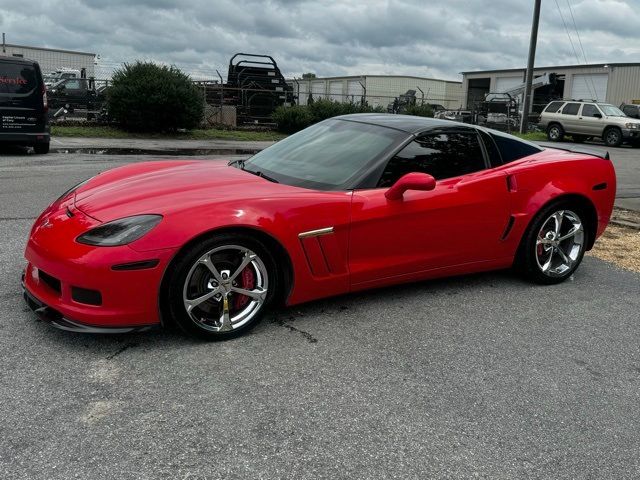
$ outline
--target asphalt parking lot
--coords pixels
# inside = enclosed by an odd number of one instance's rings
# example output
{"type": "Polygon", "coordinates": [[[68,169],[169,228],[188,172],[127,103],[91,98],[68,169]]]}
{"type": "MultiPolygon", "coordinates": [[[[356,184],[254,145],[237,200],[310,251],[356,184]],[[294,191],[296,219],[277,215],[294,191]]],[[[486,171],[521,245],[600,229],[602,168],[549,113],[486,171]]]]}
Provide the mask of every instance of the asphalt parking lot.
{"type": "MultiPolygon", "coordinates": [[[[66,188],[104,169],[157,156],[69,154],[0,156],[0,235],[3,240],[0,256],[0,479],[237,478],[638,478],[640,465],[640,276],[588,256],[572,280],[554,287],[533,286],[506,271],[435,281],[328,299],[273,313],[248,335],[229,342],[206,344],[167,331],[122,336],[89,336],[58,331],[38,321],[22,302],[19,280],[24,244],[34,217],[66,188]]],[[[613,156],[621,185],[636,193],[640,149],[617,149],[626,154],[613,156]]]]}

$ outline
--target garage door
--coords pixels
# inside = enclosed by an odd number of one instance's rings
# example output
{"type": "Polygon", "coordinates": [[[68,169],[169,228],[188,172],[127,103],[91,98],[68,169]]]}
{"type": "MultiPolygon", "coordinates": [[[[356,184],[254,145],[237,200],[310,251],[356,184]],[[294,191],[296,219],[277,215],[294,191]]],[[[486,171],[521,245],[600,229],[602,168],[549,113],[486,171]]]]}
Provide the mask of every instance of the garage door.
{"type": "Polygon", "coordinates": [[[495,90],[492,91],[492,93],[501,93],[506,92],[512,88],[519,85],[523,83],[522,76],[514,76],[510,77],[499,77],[496,79],[495,90]]]}
{"type": "Polygon", "coordinates": [[[324,81],[320,81],[322,82],[313,82],[312,85],[312,91],[313,97],[314,99],[318,99],[323,98],[323,97],[325,93],[325,85],[324,81]]]}
{"type": "Polygon", "coordinates": [[[358,81],[348,81],[348,101],[352,101],[356,103],[360,102],[361,98],[363,94],[363,89],[361,83],[358,81]]]}
{"type": "Polygon", "coordinates": [[[578,99],[605,101],[608,81],[608,73],[603,74],[574,74],[572,78],[571,99],[580,100],[578,99]]]}
{"type": "Polygon", "coordinates": [[[329,83],[330,95],[331,100],[338,102],[342,102],[343,100],[342,90],[343,86],[343,82],[341,81],[333,81],[329,83]]]}

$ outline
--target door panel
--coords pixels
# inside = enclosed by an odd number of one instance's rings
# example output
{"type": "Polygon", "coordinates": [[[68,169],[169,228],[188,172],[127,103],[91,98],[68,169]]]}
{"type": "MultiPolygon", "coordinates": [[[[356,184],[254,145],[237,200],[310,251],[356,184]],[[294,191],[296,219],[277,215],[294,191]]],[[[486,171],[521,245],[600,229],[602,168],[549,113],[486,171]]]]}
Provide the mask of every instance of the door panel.
{"type": "Polygon", "coordinates": [[[580,107],[580,104],[575,102],[569,102],[564,106],[560,112],[559,118],[566,133],[581,133],[579,128],[578,115],[580,107]]]}
{"type": "Polygon", "coordinates": [[[503,256],[501,238],[509,219],[509,204],[505,173],[487,170],[462,176],[438,181],[433,191],[407,191],[402,200],[390,201],[384,196],[386,188],[357,191],[353,195],[349,259],[352,285],[449,266],[495,259],[503,256]]]}
{"type": "Polygon", "coordinates": [[[578,118],[580,122],[580,133],[595,136],[601,136],[604,128],[604,122],[603,118],[598,118],[593,116],[594,113],[601,113],[594,104],[583,104],[578,118]]]}

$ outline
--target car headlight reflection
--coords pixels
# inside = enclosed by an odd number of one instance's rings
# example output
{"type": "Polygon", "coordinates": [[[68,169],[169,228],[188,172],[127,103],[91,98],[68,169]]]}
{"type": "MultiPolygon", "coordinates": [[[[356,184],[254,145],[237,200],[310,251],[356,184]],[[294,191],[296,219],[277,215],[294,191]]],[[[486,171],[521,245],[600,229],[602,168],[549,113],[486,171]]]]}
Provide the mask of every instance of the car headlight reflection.
{"type": "Polygon", "coordinates": [[[96,246],[119,246],[128,244],[141,238],[156,226],[164,218],[160,215],[152,214],[146,214],[122,218],[109,222],[94,228],[77,237],[77,241],[84,244],[96,246]]]}

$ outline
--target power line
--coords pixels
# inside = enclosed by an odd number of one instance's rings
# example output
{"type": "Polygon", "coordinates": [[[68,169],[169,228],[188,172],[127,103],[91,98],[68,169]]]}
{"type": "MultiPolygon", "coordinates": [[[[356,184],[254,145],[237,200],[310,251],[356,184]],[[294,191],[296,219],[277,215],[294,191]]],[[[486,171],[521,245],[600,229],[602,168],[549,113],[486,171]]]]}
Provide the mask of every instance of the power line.
{"type": "MultiPolygon", "coordinates": [[[[585,62],[585,65],[589,63],[582,43],[574,16],[571,4],[569,0],[566,0],[572,20],[576,33],[578,40],[585,62]]],[[[589,78],[594,91],[596,95],[595,99],[597,99],[597,94],[594,82],[593,81],[593,76],[589,74],[589,78]]]]}
{"type": "MultiPolygon", "coordinates": [[[[562,22],[566,33],[568,37],[571,47],[578,63],[578,64],[582,63],[579,56],[572,41],[570,33],[559,5],[558,0],[554,0],[556,5],[562,22]]],[[[589,89],[589,93],[595,96],[595,93],[591,91],[590,85],[586,82],[587,89],[589,89]]]]}

